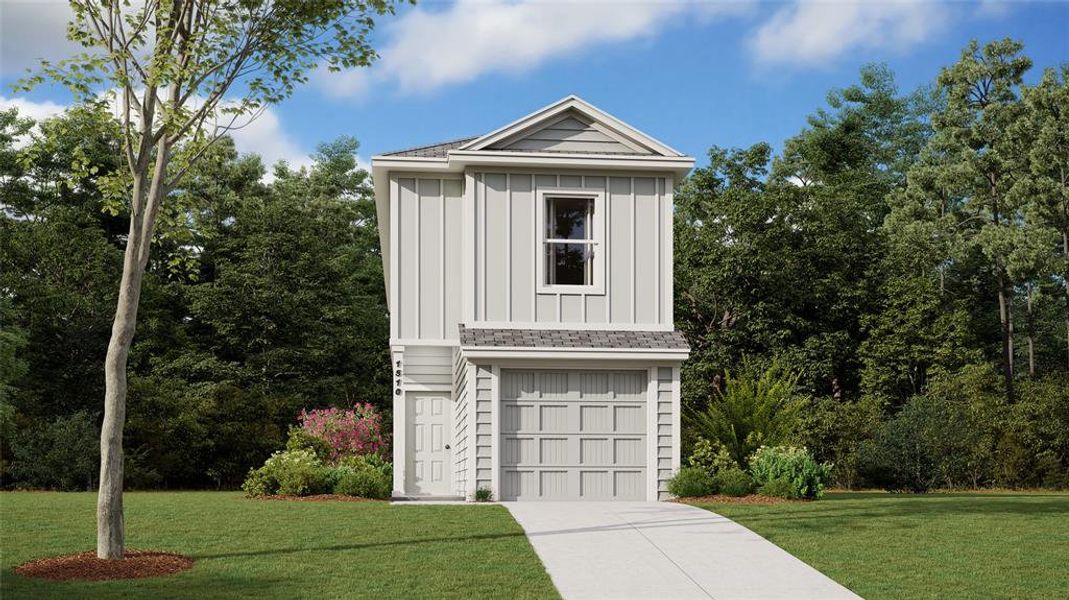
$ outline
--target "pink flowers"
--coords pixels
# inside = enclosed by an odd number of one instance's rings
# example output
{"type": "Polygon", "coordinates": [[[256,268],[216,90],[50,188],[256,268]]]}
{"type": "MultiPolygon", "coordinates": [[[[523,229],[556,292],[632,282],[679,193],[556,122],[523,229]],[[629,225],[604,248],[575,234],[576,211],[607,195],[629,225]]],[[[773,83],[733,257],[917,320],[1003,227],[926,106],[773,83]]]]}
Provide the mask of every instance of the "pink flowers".
{"type": "Polygon", "coordinates": [[[389,461],[388,441],[383,430],[382,415],[370,404],[357,404],[351,409],[326,408],[309,411],[303,409],[299,417],[304,431],[327,442],[332,449],[332,461],[347,456],[375,454],[389,461]]]}

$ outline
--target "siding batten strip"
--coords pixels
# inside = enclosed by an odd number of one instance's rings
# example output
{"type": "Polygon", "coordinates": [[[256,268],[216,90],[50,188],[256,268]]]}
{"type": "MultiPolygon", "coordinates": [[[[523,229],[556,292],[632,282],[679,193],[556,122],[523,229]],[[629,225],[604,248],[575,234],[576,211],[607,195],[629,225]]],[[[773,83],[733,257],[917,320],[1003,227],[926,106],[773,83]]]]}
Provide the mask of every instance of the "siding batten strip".
{"type": "Polygon", "coordinates": [[[638,286],[637,285],[637,231],[636,214],[637,206],[634,177],[629,177],[630,191],[630,205],[631,265],[631,273],[630,277],[631,281],[630,300],[630,317],[631,323],[636,323],[636,299],[638,286]]]}
{"type": "Polygon", "coordinates": [[[532,254],[532,272],[534,275],[534,284],[531,291],[531,319],[534,323],[538,321],[537,310],[538,285],[543,274],[539,273],[537,267],[539,259],[540,253],[544,253],[544,248],[540,248],[540,227],[544,228],[544,225],[537,223],[538,205],[538,198],[537,179],[535,174],[530,174],[530,187],[532,195],[531,209],[531,222],[535,228],[532,243],[534,248],[532,254]]]}
{"type": "Polygon", "coordinates": [[[656,229],[655,244],[656,248],[655,277],[656,311],[655,313],[657,322],[662,321],[662,300],[661,277],[663,268],[662,259],[662,252],[664,236],[662,229],[661,200],[661,195],[660,178],[654,178],[654,206],[656,214],[656,229]]]}
{"type": "Polygon", "coordinates": [[[513,196],[512,191],[511,174],[506,172],[506,226],[505,230],[506,250],[506,319],[511,321],[513,313],[512,308],[513,297],[512,284],[512,204],[513,196]]]}
{"type": "Polygon", "coordinates": [[[439,227],[439,319],[440,338],[446,339],[446,325],[445,321],[446,309],[445,266],[446,245],[445,240],[446,229],[445,225],[446,217],[446,198],[445,181],[443,178],[439,183],[440,200],[439,227]]]}
{"type": "Polygon", "coordinates": [[[415,295],[414,299],[415,311],[415,337],[419,338],[422,337],[421,323],[422,302],[421,293],[421,239],[422,180],[416,177],[415,182],[415,215],[414,219],[415,231],[414,247],[415,251],[415,295]]]}

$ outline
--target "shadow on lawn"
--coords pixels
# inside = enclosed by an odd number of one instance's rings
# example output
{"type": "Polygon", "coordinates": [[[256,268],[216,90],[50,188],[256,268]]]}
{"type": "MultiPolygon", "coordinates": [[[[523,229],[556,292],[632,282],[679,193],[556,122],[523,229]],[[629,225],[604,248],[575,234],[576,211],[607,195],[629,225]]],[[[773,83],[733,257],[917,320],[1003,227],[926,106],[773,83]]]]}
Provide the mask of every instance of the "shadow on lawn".
{"type": "MultiPolygon", "coordinates": [[[[734,513],[747,522],[797,521],[802,522],[817,519],[837,519],[852,520],[870,518],[912,518],[943,517],[959,515],[1046,516],[1063,515],[1069,518],[1069,494],[1030,494],[1024,495],[1002,494],[954,494],[920,495],[898,494],[890,495],[850,494],[839,496],[833,496],[817,502],[801,505],[775,505],[767,507],[765,511],[748,514],[734,513]]],[[[715,512],[726,507],[715,505],[704,506],[715,512]]],[[[725,516],[729,516],[734,512],[727,508],[725,516]]]]}
{"type": "Polygon", "coordinates": [[[412,539],[400,539],[377,542],[346,544],[339,544],[327,546],[315,546],[291,548],[282,548],[237,552],[226,552],[210,554],[193,554],[189,555],[197,561],[206,560],[294,554],[306,552],[313,552],[326,551],[330,552],[356,550],[383,547],[444,543],[460,543],[524,537],[523,531],[513,533],[483,534],[458,537],[447,537],[412,539]]]}

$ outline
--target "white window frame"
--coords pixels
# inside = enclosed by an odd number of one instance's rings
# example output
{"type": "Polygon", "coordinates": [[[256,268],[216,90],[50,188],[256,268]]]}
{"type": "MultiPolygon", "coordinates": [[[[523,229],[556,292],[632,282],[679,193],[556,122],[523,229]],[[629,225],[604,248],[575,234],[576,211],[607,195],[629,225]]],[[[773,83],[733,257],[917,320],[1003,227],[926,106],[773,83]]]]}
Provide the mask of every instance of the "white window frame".
{"type": "Polygon", "coordinates": [[[604,295],[605,271],[607,267],[608,253],[605,242],[606,219],[605,193],[599,190],[580,188],[540,188],[537,193],[536,216],[537,239],[538,243],[536,250],[537,257],[536,288],[538,293],[604,295]],[[594,201],[594,212],[591,225],[592,231],[591,242],[581,242],[592,245],[594,259],[593,272],[593,284],[586,285],[546,284],[546,245],[551,242],[546,237],[546,198],[572,198],[589,199],[594,201]]]}

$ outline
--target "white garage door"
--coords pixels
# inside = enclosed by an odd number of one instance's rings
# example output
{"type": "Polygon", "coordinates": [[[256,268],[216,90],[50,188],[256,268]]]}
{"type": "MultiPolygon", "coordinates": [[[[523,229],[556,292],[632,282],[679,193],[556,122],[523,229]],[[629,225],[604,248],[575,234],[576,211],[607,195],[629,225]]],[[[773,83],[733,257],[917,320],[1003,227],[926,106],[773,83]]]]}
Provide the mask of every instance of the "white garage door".
{"type": "Polygon", "coordinates": [[[589,499],[594,500],[645,500],[647,463],[646,414],[647,373],[643,371],[534,371],[502,370],[500,384],[501,406],[501,499],[506,500],[589,499]]]}

